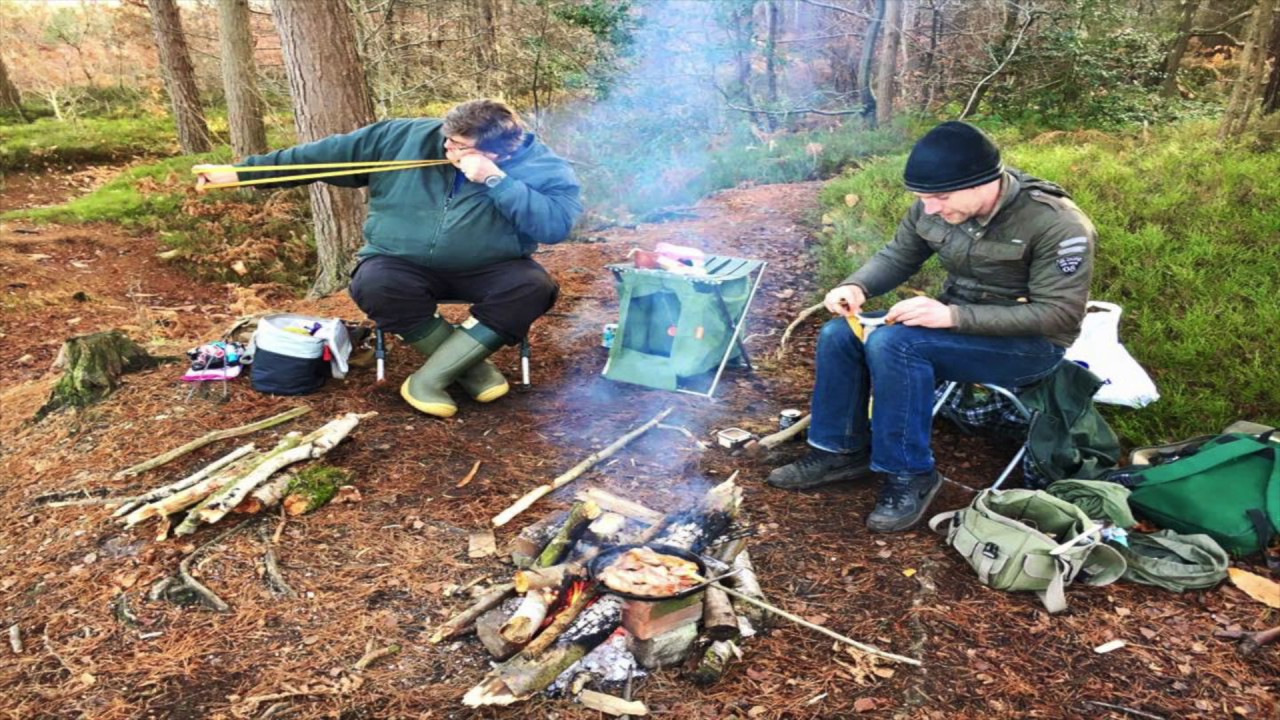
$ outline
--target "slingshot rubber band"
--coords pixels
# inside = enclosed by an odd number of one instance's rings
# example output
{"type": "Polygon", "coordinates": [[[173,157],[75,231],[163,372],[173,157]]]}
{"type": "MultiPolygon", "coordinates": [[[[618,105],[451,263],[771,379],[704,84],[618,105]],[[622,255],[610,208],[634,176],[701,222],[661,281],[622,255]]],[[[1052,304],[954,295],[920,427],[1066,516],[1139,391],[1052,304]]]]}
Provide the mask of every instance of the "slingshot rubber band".
{"type": "MultiPolygon", "coordinates": [[[[271,169],[292,169],[337,166],[350,168],[335,171],[266,178],[261,178],[225,183],[213,183],[205,185],[203,189],[217,189],[248,186],[271,183],[279,183],[351,175],[419,168],[450,164],[449,160],[424,160],[420,161],[373,164],[369,163],[344,163],[309,165],[240,167],[232,166],[216,166],[239,173],[243,172],[264,171],[271,169]],[[359,167],[351,168],[352,164],[359,167]]],[[[201,174],[217,171],[207,167],[195,174],[201,174]]]]}

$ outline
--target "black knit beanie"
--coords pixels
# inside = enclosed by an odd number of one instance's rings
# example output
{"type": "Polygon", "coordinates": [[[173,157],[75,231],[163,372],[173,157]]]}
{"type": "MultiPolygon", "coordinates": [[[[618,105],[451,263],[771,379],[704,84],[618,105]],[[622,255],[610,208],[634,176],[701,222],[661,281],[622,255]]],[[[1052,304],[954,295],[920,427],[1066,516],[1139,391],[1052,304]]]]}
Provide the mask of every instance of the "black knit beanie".
{"type": "Polygon", "coordinates": [[[999,149],[987,135],[977,128],[964,122],[947,121],[932,129],[917,142],[910,153],[904,172],[904,181],[907,188],[913,192],[933,194],[965,189],[985,184],[999,178],[1003,169],[999,149]]]}

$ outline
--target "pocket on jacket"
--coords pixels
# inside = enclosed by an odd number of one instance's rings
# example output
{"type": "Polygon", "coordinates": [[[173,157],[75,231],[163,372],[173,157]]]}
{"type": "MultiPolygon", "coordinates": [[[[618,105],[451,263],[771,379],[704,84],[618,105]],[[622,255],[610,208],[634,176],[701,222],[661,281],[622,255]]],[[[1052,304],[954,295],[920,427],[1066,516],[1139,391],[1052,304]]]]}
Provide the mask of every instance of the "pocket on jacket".
{"type": "Polygon", "coordinates": [[[995,284],[1012,289],[1016,287],[1025,287],[1029,281],[1029,268],[1025,260],[1027,249],[1027,244],[997,241],[978,241],[972,246],[970,257],[971,265],[976,279],[986,285],[995,284]]]}

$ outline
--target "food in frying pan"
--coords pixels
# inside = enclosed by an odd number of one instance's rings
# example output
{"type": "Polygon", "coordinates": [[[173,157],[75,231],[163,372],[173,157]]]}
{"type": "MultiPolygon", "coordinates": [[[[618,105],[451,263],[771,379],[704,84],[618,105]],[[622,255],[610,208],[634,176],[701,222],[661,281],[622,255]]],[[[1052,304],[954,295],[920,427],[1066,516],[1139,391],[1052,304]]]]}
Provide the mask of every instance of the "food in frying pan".
{"type": "Polygon", "coordinates": [[[695,586],[702,582],[696,563],[671,555],[661,554],[649,548],[640,547],[627,550],[599,574],[599,579],[610,589],[635,595],[658,597],[670,596],[695,586]]]}

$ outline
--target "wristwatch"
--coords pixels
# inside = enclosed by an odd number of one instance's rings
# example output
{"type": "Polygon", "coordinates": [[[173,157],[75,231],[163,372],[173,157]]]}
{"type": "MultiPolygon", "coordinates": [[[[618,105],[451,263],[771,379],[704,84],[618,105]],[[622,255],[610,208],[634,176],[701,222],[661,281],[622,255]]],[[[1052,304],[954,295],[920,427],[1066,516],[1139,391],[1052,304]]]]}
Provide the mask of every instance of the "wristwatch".
{"type": "Polygon", "coordinates": [[[505,174],[494,174],[487,177],[483,182],[486,187],[491,189],[496,187],[506,176],[505,174]]]}

